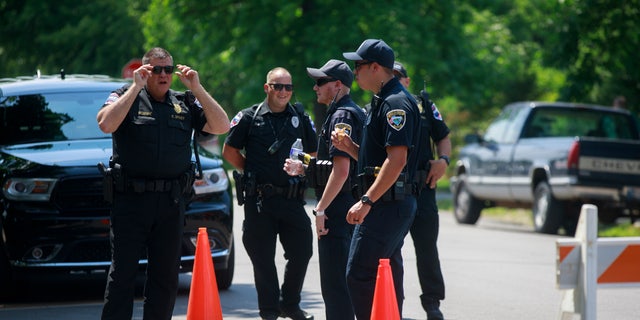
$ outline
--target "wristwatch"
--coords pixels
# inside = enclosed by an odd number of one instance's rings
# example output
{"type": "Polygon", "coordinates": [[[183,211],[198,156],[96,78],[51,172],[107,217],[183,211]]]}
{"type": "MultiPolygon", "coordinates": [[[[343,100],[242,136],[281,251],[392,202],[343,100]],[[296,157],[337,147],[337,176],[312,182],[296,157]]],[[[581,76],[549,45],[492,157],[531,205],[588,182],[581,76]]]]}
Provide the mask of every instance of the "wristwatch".
{"type": "Polygon", "coordinates": [[[440,159],[444,159],[446,161],[447,165],[447,167],[450,163],[450,158],[448,156],[444,155],[440,155],[439,158],[440,159]]]}
{"type": "Polygon", "coordinates": [[[367,195],[363,195],[360,200],[363,204],[366,204],[370,206],[373,206],[374,203],[373,202],[367,195]]]}
{"type": "Polygon", "coordinates": [[[315,209],[312,209],[312,212],[314,216],[321,216],[325,215],[324,210],[320,211],[316,211],[315,209]]]}

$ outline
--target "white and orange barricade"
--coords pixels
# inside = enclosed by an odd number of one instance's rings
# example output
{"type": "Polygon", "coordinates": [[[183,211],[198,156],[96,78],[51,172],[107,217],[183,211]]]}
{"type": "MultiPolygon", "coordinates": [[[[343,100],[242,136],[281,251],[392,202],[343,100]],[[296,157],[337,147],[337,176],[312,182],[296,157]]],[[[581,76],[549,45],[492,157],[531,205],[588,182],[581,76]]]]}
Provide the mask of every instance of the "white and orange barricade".
{"type": "Polygon", "coordinates": [[[574,314],[580,314],[582,320],[596,320],[597,288],[636,287],[640,287],[640,237],[597,238],[597,207],[586,203],[582,208],[575,238],[556,240],[556,281],[558,289],[566,290],[561,308],[560,319],[572,319],[574,314]]]}

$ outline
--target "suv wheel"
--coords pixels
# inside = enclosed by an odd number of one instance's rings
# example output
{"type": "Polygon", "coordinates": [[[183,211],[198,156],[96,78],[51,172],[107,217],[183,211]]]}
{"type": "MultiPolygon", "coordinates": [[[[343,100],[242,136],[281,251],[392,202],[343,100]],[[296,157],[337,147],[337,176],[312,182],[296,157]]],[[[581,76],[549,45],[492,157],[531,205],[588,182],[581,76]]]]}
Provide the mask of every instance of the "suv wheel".
{"type": "Polygon", "coordinates": [[[0,301],[4,301],[11,297],[14,293],[15,287],[15,280],[13,276],[13,272],[10,266],[8,257],[5,250],[1,239],[0,242],[0,301]]]}
{"type": "Polygon", "coordinates": [[[227,268],[216,273],[216,281],[218,290],[226,290],[231,286],[234,273],[235,259],[235,244],[232,244],[230,254],[228,258],[227,268]]]}
{"type": "Polygon", "coordinates": [[[553,197],[550,186],[547,181],[542,181],[535,187],[533,207],[532,206],[533,222],[535,231],[539,233],[556,234],[561,226],[563,221],[562,203],[553,197]]]}
{"type": "Polygon", "coordinates": [[[483,202],[476,198],[471,194],[466,186],[466,175],[460,175],[453,196],[454,215],[458,223],[467,224],[475,224],[479,219],[481,212],[484,207],[483,202]]]}

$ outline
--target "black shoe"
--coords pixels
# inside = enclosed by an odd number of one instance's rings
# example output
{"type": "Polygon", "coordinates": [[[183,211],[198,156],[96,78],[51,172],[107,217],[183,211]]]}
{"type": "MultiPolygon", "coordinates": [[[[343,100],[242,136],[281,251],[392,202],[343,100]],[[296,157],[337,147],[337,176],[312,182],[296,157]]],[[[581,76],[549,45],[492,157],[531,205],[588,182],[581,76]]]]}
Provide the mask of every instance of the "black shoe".
{"type": "Polygon", "coordinates": [[[290,318],[294,320],[313,320],[314,316],[301,309],[297,308],[299,309],[287,310],[281,310],[280,317],[286,318],[290,318]]]}
{"type": "Polygon", "coordinates": [[[430,303],[425,307],[427,315],[427,320],[444,320],[444,318],[443,314],[440,310],[439,307],[439,303],[430,303]]]}

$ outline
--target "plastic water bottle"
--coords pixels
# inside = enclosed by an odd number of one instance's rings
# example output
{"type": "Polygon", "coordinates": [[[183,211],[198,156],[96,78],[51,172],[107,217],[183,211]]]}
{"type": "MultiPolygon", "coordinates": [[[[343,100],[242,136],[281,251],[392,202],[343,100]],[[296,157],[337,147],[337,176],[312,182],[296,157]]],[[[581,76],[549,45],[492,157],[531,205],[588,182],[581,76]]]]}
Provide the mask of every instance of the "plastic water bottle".
{"type": "Polygon", "coordinates": [[[299,154],[303,153],[303,146],[302,142],[300,138],[297,138],[295,142],[292,145],[290,151],[290,158],[292,163],[293,164],[289,166],[290,170],[288,171],[289,175],[293,175],[297,172],[298,168],[302,167],[302,162],[299,158],[299,154]]]}

